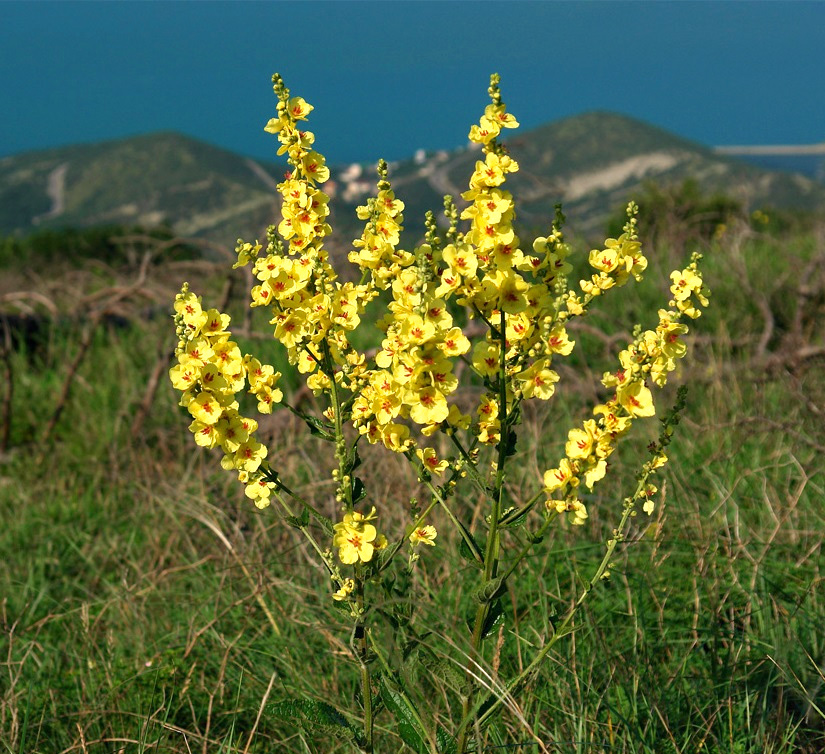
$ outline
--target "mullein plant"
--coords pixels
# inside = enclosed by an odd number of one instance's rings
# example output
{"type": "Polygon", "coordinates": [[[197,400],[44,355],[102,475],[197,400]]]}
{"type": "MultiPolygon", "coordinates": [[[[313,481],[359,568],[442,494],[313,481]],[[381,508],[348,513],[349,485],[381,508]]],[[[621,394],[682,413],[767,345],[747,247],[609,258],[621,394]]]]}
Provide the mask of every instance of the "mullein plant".
{"type": "Polygon", "coordinates": [[[238,240],[236,266],[252,265],[255,280],[250,305],[267,311],[274,336],[324,408],[316,417],[288,405],[279,386],[280,372],[241,350],[230,334],[230,316],[208,307],[184,284],[174,303],[178,345],[170,377],[192,419],[190,429],[198,446],[222,450],[221,466],[234,473],[258,509],[274,505],[289,524],[305,536],[330,578],[330,599],[352,619],[352,654],[361,674],[360,708],[348,718],[321,702],[283,703],[273,711],[338,727],[357,749],[372,753],[376,710],[396,718],[398,734],[415,751],[467,752],[475,746],[471,740],[532,677],[554,644],[572,629],[573,615],[595,585],[609,573],[610,560],[638,507],[649,515],[654,509],[652,476],[667,462],[666,450],[685,400],[681,390],[675,407],[662,418],[662,431],[638,475],[636,488],[623,502],[620,520],[606,544],[603,560],[568,613],[561,618],[521,673],[492,691],[479,679],[485,658],[485,641],[502,617],[501,594],[521,564],[560,520],[582,525],[589,515],[584,500],[606,476],[610,457],[636,421],[655,416],[653,388],[662,388],[686,350],[683,337],[708,301],[696,253],[686,268],[672,272],[671,297],[652,330],[635,329],[633,340],[619,353],[617,368],[602,378],[609,397],[580,425],[569,429],[563,455],[536,483],[535,495],[517,505],[505,487],[524,401],[552,399],[559,378],[553,362],[573,352],[567,324],[586,314],[596,299],[641,278],[647,264],[636,231],[636,206],[630,203],[624,233],[590,253],[591,278],[574,283],[559,208],[547,234],[525,245],[514,230],[515,207],[505,182],[519,167],[499,137],[520,125],[501,100],[498,75],[491,76],[490,103],[468,137],[480,149],[461,213],[452,198],[445,196],[446,231],[439,236],[433,214],[428,214],[426,240],[410,251],[399,248],[404,205],[391,188],[386,162],[379,161],[377,191],[357,212],[365,226],[347,258],[361,273],[357,283],[340,281],[323,243],[330,234],[328,196],[320,189],[330,173],[305,124],[313,106],[290,93],[277,73],[273,78],[278,113],[264,129],[276,135],[292,169],[279,186],[282,220],[268,229],[265,245],[238,240]],[[426,725],[377,639],[378,606],[391,581],[388,570],[402,551],[411,570],[423,550],[439,548],[433,513],[457,530],[463,555],[477,566],[474,608],[468,623],[470,651],[453,731],[426,725]],[[267,449],[255,436],[257,421],[240,413],[238,394],[249,392],[263,415],[282,405],[304,418],[314,436],[335,445],[336,521],[294,492],[267,459],[267,449]],[[357,475],[359,442],[382,446],[411,463],[425,492],[425,504],[410,500],[408,522],[403,531],[382,530],[385,501],[370,501],[364,482],[357,475]],[[378,325],[384,338],[374,355],[359,351],[350,340],[370,302],[380,296],[391,301],[378,325]],[[456,514],[455,497],[464,484],[473,485],[485,507],[482,531],[471,532],[456,514]],[[459,360],[484,388],[474,408],[465,414],[458,405],[459,360]],[[519,526],[520,536],[501,536],[519,526]],[[440,432],[447,444],[433,441],[440,432]]]}

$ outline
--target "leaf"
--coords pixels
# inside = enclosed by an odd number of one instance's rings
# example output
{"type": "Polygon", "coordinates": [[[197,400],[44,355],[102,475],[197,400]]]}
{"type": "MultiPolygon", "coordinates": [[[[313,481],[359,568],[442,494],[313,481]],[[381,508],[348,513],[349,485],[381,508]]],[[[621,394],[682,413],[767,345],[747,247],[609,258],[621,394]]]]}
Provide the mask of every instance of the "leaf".
{"type": "Polygon", "coordinates": [[[484,560],[483,554],[481,548],[467,528],[459,521],[455,519],[460,531],[462,538],[459,550],[462,557],[477,566],[482,568],[484,560]]]}
{"type": "Polygon", "coordinates": [[[328,703],[316,700],[302,699],[285,699],[268,705],[266,709],[268,713],[274,716],[289,720],[297,724],[309,734],[315,734],[323,732],[336,738],[356,741],[359,746],[363,745],[363,737],[358,729],[347,720],[338,710],[328,703]]]}
{"type": "Polygon", "coordinates": [[[441,754],[457,754],[457,744],[456,739],[443,728],[439,726],[436,732],[436,739],[438,751],[441,754]]]}
{"type": "Polygon", "coordinates": [[[517,446],[517,434],[513,428],[511,427],[507,433],[507,443],[504,450],[505,458],[511,457],[516,454],[517,446]]]}
{"type": "MultiPolygon", "coordinates": [[[[499,597],[490,603],[482,628],[481,635],[482,640],[488,638],[494,631],[504,620],[504,611],[502,605],[501,599],[499,597]]],[[[470,632],[474,631],[477,610],[473,608],[468,613],[466,619],[466,623],[470,632]]]]}
{"type": "Polygon", "coordinates": [[[526,519],[527,514],[530,512],[535,505],[535,501],[521,508],[515,508],[506,513],[499,521],[499,526],[507,528],[516,528],[522,526],[526,519]]]}
{"type": "Polygon", "coordinates": [[[386,708],[393,716],[397,722],[399,735],[406,744],[418,754],[426,754],[426,748],[425,739],[418,727],[417,722],[408,707],[407,702],[397,688],[396,684],[385,675],[380,677],[380,696],[386,708]]]}
{"type": "Polygon", "coordinates": [[[323,439],[331,442],[335,442],[334,427],[327,423],[323,422],[317,418],[312,416],[302,414],[302,417],[309,428],[310,432],[313,436],[317,436],[323,439]]]}
{"type": "Polygon", "coordinates": [[[352,499],[353,504],[355,504],[361,500],[366,497],[367,493],[366,487],[363,482],[360,478],[356,477],[353,484],[352,499]]]}
{"type": "Polygon", "coordinates": [[[504,577],[499,576],[483,584],[475,593],[476,600],[482,604],[491,602],[501,595],[505,586],[505,581],[504,577]]]}
{"type": "Polygon", "coordinates": [[[490,604],[490,608],[487,614],[482,630],[482,639],[486,639],[493,633],[496,628],[504,622],[504,612],[501,600],[497,599],[490,604]]]}
{"type": "Polygon", "coordinates": [[[287,525],[293,528],[299,529],[303,528],[306,524],[298,517],[290,515],[284,517],[284,520],[287,525]]]}
{"type": "Polygon", "coordinates": [[[362,462],[358,450],[357,443],[353,443],[351,450],[348,454],[343,470],[345,475],[349,475],[360,466],[362,462]]]}
{"type": "Polygon", "coordinates": [[[329,537],[333,537],[335,532],[332,521],[328,518],[324,516],[314,516],[321,526],[325,534],[329,537]]]}
{"type": "Polygon", "coordinates": [[[466,696],[472,688],[472,680],[452,662],[443,657],[437,657],[431,650],[421,649],[416,653],[421,663],[435,678],[444,683],[452,690],[460,696],[466,696]]]}

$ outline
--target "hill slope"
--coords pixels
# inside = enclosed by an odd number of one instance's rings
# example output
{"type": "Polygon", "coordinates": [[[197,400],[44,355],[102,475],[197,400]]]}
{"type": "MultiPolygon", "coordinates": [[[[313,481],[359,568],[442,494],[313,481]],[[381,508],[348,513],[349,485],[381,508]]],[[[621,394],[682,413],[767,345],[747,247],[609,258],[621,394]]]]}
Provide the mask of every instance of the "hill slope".
{"type": "Polygon", "coordinates": [[[181,235],[207,237],[219,242],[232,242],[241,230],[264,227],[271,217],[276,205],[274,191],[276,183],[272,166],[265,166],[230,152],[176,133],[158,133],[116,141],[29,153],[0,160],[0,233],[23,233],[43,227],[109,224],[137,224],[150,227],[166,221],[181,235]]]}
{"type": "MultiPolygon", "coordinates": [[[[71,225],[168,223],[176,233],[231,245],[237,237],[260,237],[278,209],[275,186],[284,168],[264,164],[176,133],[158,133],[111,142],[28,153],[0,160],[0,234],[23,234],[39,228],[71,225]]],[[[813,210],[825,206],[825,187],[800,175],[760,169],[631,118],[611,113],[591,112],[512,136],[507,144],[521,167],[508,184],[516,197],[520,225],[529,230],[546,231],[555,203],[562,201],[572,232],[585,235],[602,233],[607,217],[634,195],[639,195],[644,182],[677,183],[692,177],[706,193],[722,192],[741,200],[746,207],[772,206],[813,210]]],[[[479,152],[470,148],[407,159],[392,166],[391,177],[397,194],[406,204],[407,242],[413,242],[423,231],[424,212],[441,209],[445,192],[457,197],[465,189],[479,152]]],[[[361,232],[354,210],[373,188],[373,170],[356,165],[332,170],[332,179],[325,187],[331,195],[331,221],[337,232],[333,246],[344,247],[361,232]]]]}
{"type": "MultiPolygon", "coordinates": [[[[773,206],[782,208],[813,209],[825,207],[825,186],[800,175],[765,170],[738,160],[716,154],[710,149],[628,117],[611,113],[592,112],[555,122],[529,132],[517,133],[507,141],[512,156],[519,162],[520,170],[509,178],[508,186],[516,198],[520,223],[527,228],[544,228],[551,217],[555,203],[561,201],[572,229],[579,233],[602,232],[607,217],[625,202],[638,195],[645,181],[678,184],[687,178],[694,178],[705,193],[722,192],[738,199],[747,207],[773,206]]],[[[479,154],[475,149],[433,156],[418,166],[408,161],[396,167],[394,183],[401,197],[416,210],[440,207],[443,194],[462,192],[479,154]]]]}

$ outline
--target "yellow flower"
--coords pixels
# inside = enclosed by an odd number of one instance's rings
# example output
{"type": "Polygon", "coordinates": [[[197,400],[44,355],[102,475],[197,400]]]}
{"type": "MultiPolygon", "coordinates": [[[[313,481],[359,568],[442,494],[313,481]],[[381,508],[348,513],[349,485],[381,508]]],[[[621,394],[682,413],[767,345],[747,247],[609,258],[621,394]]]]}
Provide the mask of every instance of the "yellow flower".
{"type": "Polygon", "coordinates": [[[234,468],[252,473],[258,469],[261,463],[267,454],[267,448],[253,438],[249,438],[239,446],[238,450],[234,454],[233,462],[234,468]]]}
{"type": "Polygon", "coordinates": [[[340,560],[346,564],[353,564],[359,562],[367,562],[372,559],[374,552],[373,542],[376,538],[377,532],[374,526],[370,524],[360,523],[358,527],[347,524],[345,519],[344,523],[336,524],[334,528],[336,532],[333,539],[333,546],[338,547],[340,560]]]}
{"type": "Polygon", "coordinates": [[[574,466],[568,458],[563,458],[560,462],[559,467],[545,472],[543,479],[544,489],[549,492],[564,488],[566,485],[571,484],[576,480],[576,471],[574,466]]]}
{"type": "Polygon", "coordinates": [[[188,410],[193,417],[205,424],[213,425],[219,420],[222,412],[222,408],[213,394],[208,391],[202,391],[188,406],[188,410]]]}
{"type": "Polygon", "coordinates": [[[293,121],[306,119],[308,114],[315,108],[300,97],[291,97],[286,105],[286,113],[293,121]]]}
{"type": "Polygon", "coordinates": [[[348,578],[344,580],[341,586],[333,595],[333,599],[337,601],[345,601],[353,591],[355,587],[354,579],[348,578]]]}
{"type": "Polygon", "coordinates": [[[490,343],[485,341],[481,341],[476,344],[473,353],[473,366],[482,376],[493,376],[497,374],[499,370],[500,350],[498,343],[490,343]]]}
{"type": "Polygon", "coordinates": [[[206,424],[196,419],[189,425],[189,429],[193,434],[196,444],[203,447],[212,449],[218,445],[220,438],[220,432],[215,424],[206,424]]]}
{"type": "Polygon", "coordinates": [[[174,388],[178,390],[183,391],[190,389],[197,381],[201,371],[196,367],[190,364],[189,365],[177,364],[169,370],[169,376],[174,388]]]}
{"type": "Polygon", "coordinates": [[[461,329],[457,327],[453,327],[444,334],[443,339],[437,346],[446,357],[453,357],[461,355],[470,350],[470,341],[463,333],[461,329]]]}
{"type": "Polygon", "coordinates": [[[444,471],[448,466],[448,462],[445,460],[440,460],[432,448],[427,448],[423,449],[417,449],[416,454],[426,469],[432,473],[442,475],[444,471]]]}
{"type": "Polygon", "coordinates": [[[634,417],[648,417],[655,415],[655,409],[651,392],[640,379],[624,385],[620,385],[617,389],[617,401],[634,417]]]}
{"type": "Polygon", "coordinates": [[[271,492],[275,485],[271,482],[268,482],[262,478],[251,482],[245,486],[245,495],[254,501],[257,508],[262,509],[267,507],[271,504],[269,499],[271,492]]]}
{"type": "Polygon", "coordinates": [[[587,459],[591,454],[596,440],[597,428],[595,421],[591,419],[586,421],[581,429],[577,428],[571,429],[568,434],[568,440],[565,447],[565,451],[568,458],[573,459],[587,459]]]}
{"type": "Polygon", "coordinates": [[[247,441],[252,430],[249,424],[250,420],[245,419],[235,412],[227,412],[215,426],[220,434],[220,444],[225,453],[230,454],[236,453],[242,443],[247,441]]]}
{"type": "Polygon", "coordinates": [[[685,270],[672,272],[670,278],[673,282],[671,287],[671,291],[676,301],[684,301],[689,298],[692,292],[700,290],[702,286],[702,278],[693,270],[686,268],[685,270]]]}
{"type": "Polygon", "coordinates": [[[547,345],[548,351],[552,353],[558,353],[562,355],[569,355],[572,351],[575,345],[575,341],[571,341],[564,326],[560,325],[556,325],[551,331],[548,338],[547,345]]]}
{"type": "Polygon", "coordinates": [[[433,525],[427,525],[415,529],[409,536],[410,541],[413,546],[417,546],[419,544],[434,546],[434,541],[438,533],[433,525]]]}
{"type": "Polygon", "coordinates": [[[410,430],[406,425],[393,423],[387,425],[379,428],[380,436],[385,446],[390,450],[397,452],[403,452],[407,450],[410,444],[409,435],[410,437],[410,430]]]}
{"type": "Polygon", "coordinates": [[[535,397],[541,400],[548,400],[554,394],[555,384],[559,379],[559,375],[547,367],[549,359],[540,359],[526,370],[515,376],[521,386],[524,397],[529,398],[535,397]]]}
{"type": "Polygon", "coordinates": [[[432,387],[426,387],[421,390],[413,393],[406,402],[411,403],[410,418],[418,424],[424,424],[439,423],[445,420],[449,414],[449,408],[446,398],[440,391],[432,387]]]}
{"type": "Polygon", "coordinates": [[[214,352],[208,340],[204,338],[199,338],[189,341],[184,352],[180,353],[178,357],[179,361],[182,365],[196,367],[203,367],[213,358],[214,352]]]}
{"type": "Polygon", "coordinates": [[[330,174],[329,170],[326,166],[324,157],[316,151],[310,151],[302,158],[302,166],[308,181],[322,183],[328,180],[330,174]]]}
{"type": "Polygon", "coordinates": [[[496,122],[502,128],[519,128],[519,123],[513,115],[505,112],[505,105],[501,104],[497,105],[491,104],[486,106],[484,115],[490,122],[496,122]]]}
{"type": "Polygon", "coordinates": [[[605,476],[607,465],[605,459],[601,459],[593,466],[592,466],[585,472],[584,477],[585,483],[588,488],[592,490],[594,484],[605,476]]]}

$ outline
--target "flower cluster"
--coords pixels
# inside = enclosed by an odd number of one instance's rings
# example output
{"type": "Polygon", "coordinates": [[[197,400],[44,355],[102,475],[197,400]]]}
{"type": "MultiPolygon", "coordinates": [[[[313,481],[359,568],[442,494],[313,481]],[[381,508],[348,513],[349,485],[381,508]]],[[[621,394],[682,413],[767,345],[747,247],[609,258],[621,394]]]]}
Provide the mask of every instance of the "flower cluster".
{"type": "Polygon", "coordinates": [[[290,363],[296,365],[301,373],[309,374],[308,385],[317,392],[329,387],[330,369],[317,371],[317,364],[325,358],[325,345],[333,362],[343,367],[358,363],[345,334],[358,326],[364,307],[372,296],[365,286],[339,282],[323,246],[323,239],[330,234],[328,196],[316,186],[328,180],[329,172],[323,156],[312,148],[315,136],[301,126],[313,108],[300,97],[292,97],[277,74],[273,79],[275,92],[278,97],[278,116],[269,120],[264,130],[277,135],[281,146],[277,153],[286,155],[293,169],[278,186],[282,201],[282,221],[271,232],[265,255],[259,256],[261,245],[238,242],[238,267],[254,260],[254,273],[259,283],[251,290],[252,306],[269,307],[275,338],[286,348],[290,363]],[[285,254],[282,239],[289,245],[285,254]]]}
{"type": "MultiPolygon", "coordinates": [[[[264,129],[276,136],[290,167],[279,187],[282,219],[267,230],[266,244],[237,240],[237,266],[252,265],[251,306],[266,314],[275,338],[317,399],[317,412],[283,402],[334,453],[333,486],[323,504],[303,497],[266,461],[267,449],[253,437],[258,424],[240,414],[238,394],[246,390],[264,415],[283,399],[274,367],[242,353],[229,332],[229,316],[204,308],[185,283],[175,302],[178,362],[169,375],[192,419],[190,427],[198,445],[223,450],[222,467],[235,471],[258,508],[277,502],[286,525],[301,531],[330,578],[332,598],[354,623],[350,646],[360,668],[364,737],[355,741],[365,751],[373,751],[375,683],[369,666],[379,656],[383,683],[393,672],[380,652],[371,624],[384,617],[403,632],[412,619],[408,576],[423,552],[435,546],[438,532],[431,520],[440,512],[454,524],[463,555],[478,568],[479,581],[468,622],[473,644],[466,657],[469,669],[485,664],[483,641],[500,617],[506,583],[560,514],[575,525],[587,521],[586,492],[606,476],[612,455],[636,420],[655,415],[652,386],[663,387],[685,352],[686,319],[696,319],[709,301],[695,254],[688,266],[671,274],[671,297],[654,330],[634,329],[634,339],[619,354],[619,369],[602,376],[607,397],[583,423],[569,430],[563,456],[528,500],[520,500],[511,470],[525,401],[552,399],[559,379],[557,360],[573,352],[573,318],[584,315],[597,298],[642,277],[647,265],[636,230],[636,206],[631,202],[623,232],[589,253],[589,277],[571,285],[570,249],[562,232],[564,217],[559,206],[547,233],[524,245],[516,233],[515,203],[505,184],[520,168],[498,137],[519,125],[502,101],[497,74],[490,78],[490,103],[468,136],[478,154],[460,209],[452,197],[444,197],[445,228],[428,212],[423,242],[400,249],[405,207],[391,186],[387,163],[379,161],[376,191],[356,212],[364,227],[347,254],[353,269],[339,279],[324,245],[331,232],[329,198],[321,188],[331,175],[305,122],[313,109],[302,97],[293,97],[277,74],[272,78],[279,105],[264,129]],[[411,462],[425,499],[410,498],[406,524],[391,540],[378,530],[379,514],[359,473],[365,443],[381,445],[411,462]],[[453,504],[462,480],[475,484],[485,510],[465,523],[466,506],[453,504]],[[351,341],[369,303],[378,299],[385,308],[373,337],[351,341]],[[395,558],[405,548],[408,569],[403,575],[395,558]],[[536,529],[527,519],[539,509],[544,518],[536,529]],[[459,394],[460,377],[469,377],[470,389],[459,394]]],[[[653,511],[651,475],[667,461],[666,450],[685,400],[682,390],[637,478],[636,491],[624,500],[621,520],[612,532],[599,568],[544,646],[490,707],[472,683],[462,693],[462,719],[453,749],[465,754],[470,730],[479,730],[501,699],[512,699],[558,639],[570,632],[576,610],[599,579],[607,575],[611,557],[639,503],[647,514],[653,511]]],[[[393,686],[390,691],[405,719],[409,700],[393,686]]]]}
{"type": "Polygon", "coordinates": [[[386,161],[382,160],[378,162],[378,175],[377,196],[368,198],[366,205],[357,207],[357,216],[366,223],[363,235],[352,243],[355,248],[348,256],[350,262],[360,267],[363,273],[369,274],[374,285],[380,290],[388,288],[400,269],[411,264],[414,257],[408,252],[397,249],[402,231],[404,203],[396,197],[387,178],[388,168],[386,161]]]}
{"type": "Polygon", "coordinates": [[[253,436],[258,422],[239,414],[236,394],[242,391],[249,379],[249,390],[258,400],[259,410],[268,414],[283,396],[276,384],[281,375],[252,357],[244,357],[228,330],[230,316],[213,309],[203,310],[200,299],[184,284],[175,301],[175,318],[179,340],[176,353],[178,363],[169,370],[172,385],[183,393],[179,403],[194,417],[189,427],[199,447],[220,448],[224,454],[221,464],[224,468],[236,470],[248,496],[260,507],[267,506],[273,484],[265,480],[260,468],[268,449],[253,436]]]}
{"type": "MultiPolygon", "coordinates": [[[[701,255],[695,255],[687,270],[672,273],[674,282],[671,289],[677,311],[660,309],[657,329],[643,332],[619,354],[620,370],[603,375],[602,384],[607,388],[615,388],[615,393],[609,400],[594,409],[595,418],[586,420],[582,427],[569,430],[564,456],[557,466],[544,474],[544,487],[548,495],[560,495],[547,501],[548,508],[573,513],[573,523],[582,524],[587,518],[586,506],[578,499],[578,490],[582,480],[588,489],[605,476],[608,459],[615,449],[618,439],[628,433],[634,419],[653,416],[655,411],[652,393],[646,384],[648,380],[659,387],[664,387],[668,374],[675,369],[677,360],[686,355],[686,346],[680,337],[688,332],[688,327],[680,322],[682,314],[694,318],[700,316],[700,311],[687,303],[692,292],[702,306],[706,306],[708,293],[697,265],[701,255]]],[[[644,510],[653,511],[648,504],[644,510]]]]}
{"type": "Polygon", "coordinates": [[[580,280],[580,287],[583,292],[593,297],[600,295],[611,288],[624,286],[632,275],[638,282],[647,266],[647,259],[642,253],[636,232],[636,221],[637,205],[631,202],[628,206],[628,222],[625,226],[624,231],[617,239],[610,238],[605,241],[605,246],[602,250],[594,249],[589,254],[589,264],[596,271],[589,280],[580,280]]]}
{"type": "Polygon", "coordinates": [[[701,258],[699,254],[694,254],[691,262],[688,267],[680,271],[673,271],[670,276],[672,283],[670,290],[674,298],[669,302],[669,306],[677,308],[680,313],[685,315],[692,319],[698,318],[701,314],[701,310],[697,308],[697,304],[702,307],[707,307],[709,292],[704,286],[701,274],[698,268],[698,263],[701,258]]]}

